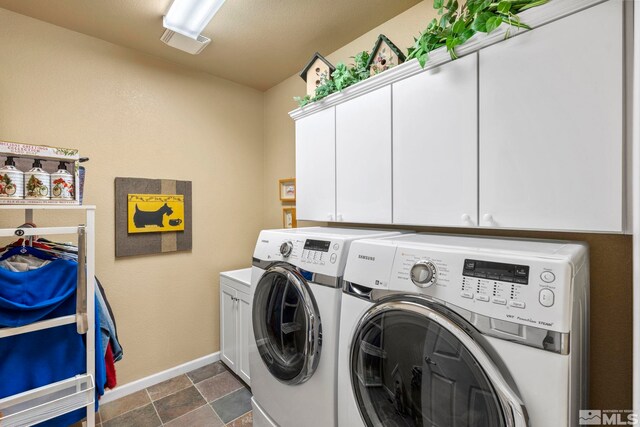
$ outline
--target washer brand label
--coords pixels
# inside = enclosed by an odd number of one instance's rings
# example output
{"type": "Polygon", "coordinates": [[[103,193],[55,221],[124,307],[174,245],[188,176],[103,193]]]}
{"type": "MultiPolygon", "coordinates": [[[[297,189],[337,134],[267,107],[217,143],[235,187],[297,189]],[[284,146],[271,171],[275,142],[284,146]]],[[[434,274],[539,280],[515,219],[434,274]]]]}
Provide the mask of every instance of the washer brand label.
{"type": "Polygon", "coordinates": [[[516,318],[520,321],[527,322],[531,323],[536,324],[536,321],[530,318],[523,318],[519,316],[516,318]]]}
{"type": "Polygon", "coordinates": [[[361,259],[369,261],[375,261],[375,257],[371,256],[362,255],[358,255],[358,258],[361,259]]]}

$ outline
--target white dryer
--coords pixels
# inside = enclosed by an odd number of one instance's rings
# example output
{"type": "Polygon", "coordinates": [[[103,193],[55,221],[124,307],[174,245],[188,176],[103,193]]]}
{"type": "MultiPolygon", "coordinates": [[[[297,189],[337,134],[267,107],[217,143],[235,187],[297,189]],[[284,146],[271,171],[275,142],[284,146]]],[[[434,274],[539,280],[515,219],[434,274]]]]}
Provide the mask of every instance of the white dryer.
{"type": "Polygon", "coordinates": [[[305,228],[261,231],[253,256],[252,279],[254,294],[252,309],[253,339],[249,355],[253,397],[252,401],[254,426],[335,426],[337,422],[337,351],[343,273],[350,244],[357,239],[398,235],[397,231],[313,227],[305,228]]]}
{"type": "Polygon", "coordinates": [[[578,410],[587,408],[587,364],[589,283],[588,248],[582,243],[551,241],[534,241],[427,234],[415,234],[384,239],[356,241],[351,247],[344,277],[345,292],[342,303],[338,380],[339,426],[487,426],[578,426],[578,410]]]}

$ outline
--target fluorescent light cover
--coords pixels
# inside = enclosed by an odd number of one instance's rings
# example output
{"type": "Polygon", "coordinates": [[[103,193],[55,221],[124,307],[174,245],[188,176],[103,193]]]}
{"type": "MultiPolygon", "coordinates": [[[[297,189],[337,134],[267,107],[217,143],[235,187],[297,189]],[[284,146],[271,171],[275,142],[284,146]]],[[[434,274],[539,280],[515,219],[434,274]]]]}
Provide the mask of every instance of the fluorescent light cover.
{"type": "Polygon", "coordinates": [[[225,0],[174,0],[163,22],[164,27],[171,30],[192,38],[197,39],[198,37],[223,4],[225,0]]]}

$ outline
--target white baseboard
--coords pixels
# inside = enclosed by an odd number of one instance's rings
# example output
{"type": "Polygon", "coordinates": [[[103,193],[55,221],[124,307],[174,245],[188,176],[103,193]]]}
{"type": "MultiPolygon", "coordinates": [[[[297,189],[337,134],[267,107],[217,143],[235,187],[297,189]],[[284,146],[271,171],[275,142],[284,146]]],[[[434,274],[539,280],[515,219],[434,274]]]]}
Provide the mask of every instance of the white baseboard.
{"type": "Polygon", "coordinates": [[[106,391],[100,400],[100,404],[105,404],[128,395],[144,389],[172,378],[215,362],[220,361],[220,352],[216,352],[206,356],[196,359],[174,367],[117,387],[115,389],[106,391]]]}

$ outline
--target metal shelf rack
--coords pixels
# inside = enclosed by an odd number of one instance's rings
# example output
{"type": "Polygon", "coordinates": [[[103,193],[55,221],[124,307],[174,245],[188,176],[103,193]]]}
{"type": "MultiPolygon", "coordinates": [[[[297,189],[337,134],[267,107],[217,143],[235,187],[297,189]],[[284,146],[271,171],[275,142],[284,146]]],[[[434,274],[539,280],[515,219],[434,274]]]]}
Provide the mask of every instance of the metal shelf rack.
{"type": "Polygon", "coordinates": [[[95,290],[94,280],[95,274],[95,206],[84,205],[79,206],[43,204],[41,205],[1,205],[0,210],[25,210],[25,222],[32,222],[34,210],[43,211],[66,210],[84,211],[86,217],[85,224],[74,226],[35,228],[0,228],[0,237],[18,237],[62,235],[78,235],[78,273],[77,310],[76,314],[46,320],[15,328],[0,328],[0,339],[11,336],[76,323],[78,334],[86,334],[86,373],[21,393],[0,399],[0,427],[30,426],[81,408],[86,407],[86,427],[95,427],[95,307],[93,303],[95,290]]]}

